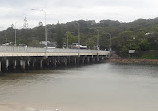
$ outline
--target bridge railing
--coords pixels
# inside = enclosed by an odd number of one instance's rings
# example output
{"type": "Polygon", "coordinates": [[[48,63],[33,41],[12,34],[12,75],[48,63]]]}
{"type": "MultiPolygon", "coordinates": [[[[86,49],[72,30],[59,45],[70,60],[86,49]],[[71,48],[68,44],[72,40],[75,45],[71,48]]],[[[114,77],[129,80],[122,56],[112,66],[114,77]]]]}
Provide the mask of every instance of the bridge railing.
{"type": "Polygon", "coordinates": [[[60,53],[60,52],[65,53],[69,52],[67,53],[79,53],[77,52],[82,53],[97,53],[98,51],[97,50],[93,50],[81,49],[77,50],[79,49],[63,49],[59,48],[56,48],[52,49],[47,49],[47,52],[55,52],[60,53]]]}
{"type": "Polygon", "coordinates": [[[66,49],[58,48],[49,48],[46,50],[45,48],[35,47],[18,46],[4,46],[0,45],[0,52],[5,52],[20,53],[18,52],[24,53],[28,53],[26,52],[33,53],[45,53],[43,52],[52,53],[96,53],[94,54],[99,53],[106,53],[104,52],[108,53],[108,51],[93,50],[83,49],[78,49],[80,50],[76,49],[68,49],[64,48],[66,49]]]}
{"type": "Polygon", "coordinates": [[[46,50],[44,48],[34,47],[18,46],[0,46],[0,52],[43,52],[46,50]]]}

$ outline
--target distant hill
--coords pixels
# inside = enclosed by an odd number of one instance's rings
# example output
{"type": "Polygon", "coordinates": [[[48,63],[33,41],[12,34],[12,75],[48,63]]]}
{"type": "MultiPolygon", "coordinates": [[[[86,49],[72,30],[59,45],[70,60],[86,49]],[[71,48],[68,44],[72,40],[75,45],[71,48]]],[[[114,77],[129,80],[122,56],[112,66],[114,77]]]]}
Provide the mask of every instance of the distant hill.
{"type": "MultiPolygon", "coordinates": [[[[70,44],[78,42],[78,26],[75,22],[79,23],[80,29],[80,36],[81,44],[84,45],[88,46],[88,48],[94,49],[94,48],[97,44],[98,32],[99,30],[99,43],[100,49],[107,49],[108,51],[109,47],[110,36],[111,34],[111,38],[112,44],[111,43],[112,50],[126,52],[130,49],[134,49],[140,51],[153,50],[157,50],[158,48],[158,18],[154,18],[156,19],[139,19],[132,22],[127,23],[123,23],[116,20],[102,20],[98,23],[95,22],[95,20],[86,20],[88,21],[82,20],[74,21],[63,24],[57,23],[59,24],[49,24],[47,25],[48,33],[48,40],[57,43],[57,47],[62,47],[66,42],[68,36],[69,42],[68,40],[69,46],[70,44]]],[[[27,29],[23,29],[17,30],[17,44],[26,44],[29,46],[39,46],[43,47],[38,43],[45,40],[45,27],[41,25],[31,29],[31,28],[27,29]]],[[[11,27],[9,27],[9,28],[5,30],[0,32],[0,44],[5,44],[3,43],[12,42],[14,45],[15,37],[15,31],[16,30],[11,27]]]]}

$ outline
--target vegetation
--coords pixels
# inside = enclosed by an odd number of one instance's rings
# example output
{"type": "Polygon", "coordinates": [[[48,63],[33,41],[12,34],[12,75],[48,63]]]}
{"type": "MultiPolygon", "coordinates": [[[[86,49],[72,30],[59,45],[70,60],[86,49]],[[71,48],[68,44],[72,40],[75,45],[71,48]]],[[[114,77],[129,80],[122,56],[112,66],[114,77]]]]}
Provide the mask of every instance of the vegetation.
{"type": "MultiPolygon", "coordinates": [[[[86,45],[89,47],[88,48],[92,49],[96,48],[98,36],[98,30],[99,32],[99,41],[100,49],[105,50],[109,50],[110,40],[110,35],[108,34],[111,34],[111,42],[112,40],[111,46],[112,50],[117,52],[119,54],[124,56],[128,56],[128,50],[137,50],[135,51],[140,52],[144,51],[145,52],[153,50],[158,50],[158,18],[154,18],[156,19],[139,19],[129,23],[122,23],[118,21],[108,20],[102,20],[98,23],[94,23],[96,22],[92,20],[86,21],[82,20],[69,22],[65,24],[59,24],[61,23],[55,24],[57,25],[51,24],[47,25],[48,33],[48,41],[56,42],[57,43],[57,47],[59,48],[63,47],[63,44],[66,44],[68,38],[68,42],[69,46],[73,43],[79,42],[78,41],[78,25],[74,22],[78,22],[80,26],[80,42],[82,45],[86,45]]],[[[25,29],[17,30],[17,44],[25,44],[29,46],[40,47],[40,41],[45,41],[45,33],[44,35],[45,27],[41,25],[40,26],[30,29],[31,28],[25,29]]],[[[11,27],[9,27],[9,28],[5,30],[0,32],[0,44],[3,44],[7,42],[12,42],[14,45],[14,32],[15,30],[11,27]]],[[[154,58],[158,55],[152,54],[151,55],[152,57],[148,54],[143,54],[145,55],[136,55],[143,58],[146,58],[154,58]]]]}

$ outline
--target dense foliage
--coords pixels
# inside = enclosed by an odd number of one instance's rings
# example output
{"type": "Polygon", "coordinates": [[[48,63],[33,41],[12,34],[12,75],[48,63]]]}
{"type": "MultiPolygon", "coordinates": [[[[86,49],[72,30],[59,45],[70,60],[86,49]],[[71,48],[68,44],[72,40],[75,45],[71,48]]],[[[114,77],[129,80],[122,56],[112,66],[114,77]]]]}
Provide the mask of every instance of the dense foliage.
{"type": "MultiPolygon", "coordinates": [[[[50,25],[51,24],[47,25],[48,33],[48,41],[55,42],[57,43],[57,47],[62,48],[64,43],[65,45],[67,42],[67,38],[68,40],[69,48],[72,43],[77,43],[78,41],[78,26],[75,22],[79,23],[80,27],[80,44],[88,46],[88,48],[92,49],[96,48],[98,36],[98,31],[99,33],[99,43],[100,49],[105,50],[109,50],[110,44],[110,34],[111,36],[111,46],[113,51],[125,53],[123,52],[128,52],[128,50],[144,51],[153,50],[157,50],[158,48],[158,18],[154,18],[156,19],[139,19],[129,23],[122,23],[118,21],[108,20],[102,20],[98,23],[94,23],[96,22],[92,20],[86,21],[82,20],[69,22],[64,24],[59,23],[55,25],[54,24],[50,25]]],[[[17,44],[26,44],[29,46],[41,46],[39,41],[44,41],[45,39],[45,26],[37,26],[39,27],[24,29],[18,29],[17,32],[17,44]]],[[[9,27],[9,28],[5,30],[0,32],[0,44],[3,44],[7,42],[12,42],[14,45],[15,36],[14,38],[15,31],[16,30],[11,27],[9,27]]]]}

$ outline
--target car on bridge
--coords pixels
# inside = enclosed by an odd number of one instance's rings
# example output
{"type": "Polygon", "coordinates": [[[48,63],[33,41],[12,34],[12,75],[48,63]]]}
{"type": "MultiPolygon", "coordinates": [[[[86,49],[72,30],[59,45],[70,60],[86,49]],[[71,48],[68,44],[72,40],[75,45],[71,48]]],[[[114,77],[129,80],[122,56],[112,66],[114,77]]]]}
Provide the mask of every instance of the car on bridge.
{"type": "Polygon", "coordinates": [[[12,45],[12,42],[10,42],[2,44],[3,46],[7,46],[12,45]]]}
{"type": "Polygon", "coordinates": [[[87,46],[83,46],[78,44],[79,43],[72,43],[71,48],[74,49],[79,49],[77,48],[83,49],[87,49],[87,46]]]}

